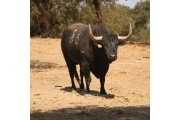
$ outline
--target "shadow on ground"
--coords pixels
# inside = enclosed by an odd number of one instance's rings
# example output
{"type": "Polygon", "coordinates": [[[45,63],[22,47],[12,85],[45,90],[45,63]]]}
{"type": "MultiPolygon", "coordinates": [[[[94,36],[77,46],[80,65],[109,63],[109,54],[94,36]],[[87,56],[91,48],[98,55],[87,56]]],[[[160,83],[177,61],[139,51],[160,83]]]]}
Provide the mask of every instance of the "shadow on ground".
{"type": "Polygon", "coordinates": [[[30,60],[30,68],[33,69],[45,69],[58,68],[64,68],[67,66],[61,66],[63,65],[59,66],[59,65],[54,63],[44,62],[37,60],[30,60]]]}
{"type": "MultiPolygon", "coordinates": [[[[111,99],[115,97],[115,96],[116,95],[112,94],[101,95],[99,91],[91,90],[90,91],[89,95],[101,97],[103,97],[107,99],[111,99]]],[[[78,89],[78,87],[76,91],[71,89],[73,88],[71,87],[67,87],[59,89],[66,92],[76,92],[80,95],[85,96],[86,94],[85,89],[78,89]]]]}
{"type": "Polygon", "coordinates": [[[71,119],[76,120],[150,120],[150,107],[148,106],[139,106],[121,107],[115,107],[111,108],[107,107],[87,106],[78,106],[74,108],[64,108],[57,110],[53,110],[45,112],[41,112],[41,110],[35,111],[33,111],[30,115],[30,120],[69,120],[71,119]]]}

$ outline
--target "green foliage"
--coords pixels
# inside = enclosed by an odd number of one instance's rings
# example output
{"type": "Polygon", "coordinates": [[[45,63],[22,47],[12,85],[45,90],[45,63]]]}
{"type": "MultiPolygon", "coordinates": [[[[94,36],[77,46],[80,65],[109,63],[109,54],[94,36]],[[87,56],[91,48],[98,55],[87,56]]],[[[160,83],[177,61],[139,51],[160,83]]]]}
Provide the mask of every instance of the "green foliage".
{"type": "MultiPolygon", "coordinates": [[[[100,0],[102,1],[101,8],[102,20],[102,24],[107,27],[116,34],[121,35],[127,35],[129,31],[129,24],[131,23],[133,30],[133,34],[131,38],[128,40],[133,41],[137,41],[148,42],[146,41],[150,39],[150,28],[147,26],[150,22],[150,0],[138,2],[134,9],[131,9],[122,5],[118,5],[114,4],[114,0],[108,0],[111,2],[106,2],[106,0],[100,0]]],[[[96,24],[96,14],[92,1],[82,0],[70,0],[72,1],[67,0],[61,1],[63,0],[52,0],[51,3],[51,15],[50,17],[52,37],[55,38],[61,38],[63,32],[66,27],[71,24],[76,23],[80,23],[89,24],[93,25],[96,24]]],[[[39,36],[43,33],[43,29],[42,18],[41,14],[38,10],[33,2],[31,2],[30,10],[30,28],[31,36],[39,36]]]]}
{"type": "Polygon", "coordinates": [[[146,1],[137,3],[134,9],[130,10],[132,17],[135,22],[135,27],[136,29],[134,30],[134,34],[139,36],[139,39],[137,39],[143,42],[145,41],[148,42],[149,42],[150,38],[150,28],[148,26],[150,23],[150,1],[148,0],[146,1]]]}
{"type": "Polygon", "coordinates": [[[127,35],[129,32],[129,26],[131,22],[132,28],[136,27],[134,25],[134,20],[130,17],[129,8],[121,5],[115,5],[117,6],[112,6],[108,8],[106,7],[102,7],[103,20],[103,24],[106,26],[112,31],[116,34],[123,35],[127,35]]]}
{"type": "Polygon", "coordinates": [[[62,33],[65,28],[69,25],[75,22],[77,18],[76,16],[78,15],[77,12],[78,14],[77,4],[73,2],[69,2],[58,0],[54,1],[52,1],[51,19],[52,36],[53,37],[58,37],[58,38],[62,36],[62,33]]]}
{"type": "Polygon", "coordinates": [[[81,9],[80,13],[79,11],[79,15],[78,18],[79,16],[77,23],[92,24],[90,25],[94,24],[92,25],[96,24],[95,17],[96,17],[95,10],[90,6],[82,6],[81,9]]]}
{"type": "Polygon", "coordinates": [[[136,41],[136,42],[140,40],[140,36],[136,34],[132,34],[132,35],[129,40],[130,41],[136,41]]]}
{"type": "Polygon", "coordinates": [[[140,29],[140,31],[138,33],[140,37],[140,39],[138,39],[144,43],[146,43],[149,38],[149,30],[144,28],[140,29]]]}

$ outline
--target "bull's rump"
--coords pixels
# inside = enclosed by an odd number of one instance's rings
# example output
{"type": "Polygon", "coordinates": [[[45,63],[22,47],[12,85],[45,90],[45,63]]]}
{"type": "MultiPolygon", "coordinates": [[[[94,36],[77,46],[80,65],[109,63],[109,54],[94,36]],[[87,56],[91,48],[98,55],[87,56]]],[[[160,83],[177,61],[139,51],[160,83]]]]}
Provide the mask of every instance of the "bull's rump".
{"type": "Polygon", "coordinates": [[[79,24],[74,24],[69,26],[64,30],[63,34],[61,44],[62,51],[64,55],[64,56],[68,56],[71,60],[77,64],[78,64],[82,63],[83,57],[87,52],[88,53],[89,42],[87,41],[89,40],[88,27],[87,25],[79,24]],[[86,53],[85,52],[86,50],[86,53]]]}

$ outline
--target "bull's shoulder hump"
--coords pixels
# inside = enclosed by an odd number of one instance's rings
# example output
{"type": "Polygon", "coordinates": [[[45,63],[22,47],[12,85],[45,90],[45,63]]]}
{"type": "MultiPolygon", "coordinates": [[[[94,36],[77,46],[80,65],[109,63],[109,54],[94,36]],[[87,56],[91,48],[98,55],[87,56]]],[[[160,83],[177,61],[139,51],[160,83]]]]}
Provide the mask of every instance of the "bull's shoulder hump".
{"type": "Polygon", "coordinates": [[[70,26],[78,26],[76,25],[81,26],[87,26],[87,25],[80,23],[75,23],[70,26]]]}
{"type": "Polygon", "coordinates": [[[81,23],[75,23],[77,24],[73,24],[67,27],[70,29],[75,29],[84,27],[88,27],[89,26],[81,23]]]}

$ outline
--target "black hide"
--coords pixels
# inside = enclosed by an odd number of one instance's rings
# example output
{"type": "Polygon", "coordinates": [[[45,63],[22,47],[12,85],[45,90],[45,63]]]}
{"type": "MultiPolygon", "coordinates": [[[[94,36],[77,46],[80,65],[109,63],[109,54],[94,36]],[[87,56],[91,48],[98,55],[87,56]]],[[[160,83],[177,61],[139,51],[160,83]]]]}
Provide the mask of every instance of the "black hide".
{"type": "Polygon", "coordinates": [[[91,28],[94,36],[103,36],[101,41],[94,41],[90,39],[89,34],[89,27],[88,25],[80,24],[75,24],[68,26],[66,30],[64,30],[61,43],[61,46],[64,57],[68,67],[73,89],[77,89],[74,83],[74,75],[77,80],[78,80],[81,89],[84,89],[83,76],[85,77],[86,82],[86,86],[87,92],[90,92],[89,86],[91,81],[90,71],[91,72],[98,78],[100,78],[101,87],[100,92],[102,94],[106,94],[106,92],[104,86],[105,80],[105,76],[109,68],[109,64],[115,60],[117,59],[117,51],[118,45],[123,45],[126,43],[122,40],[118,40],[118,39],[117,35],[113,34],[108,28],[104,26],[92,25],[91,28]],[[78,77],[76,69],[77,64],[81,65],[80,66],[80,70],[81,82],[78,77]],[[98,44],[99,44],[103,47],[102,48],[98,48],[98,44]]]}

